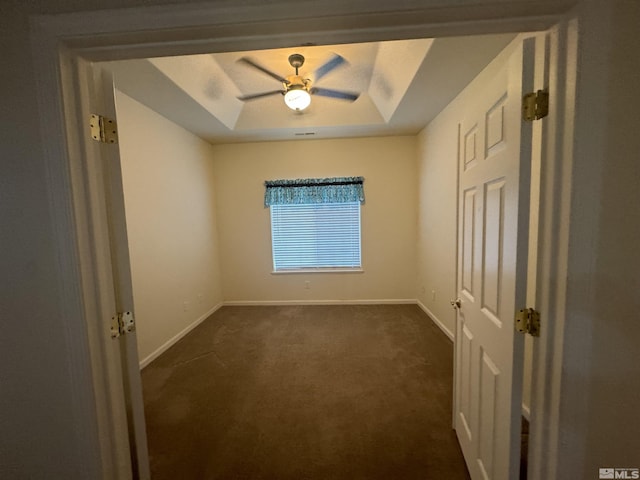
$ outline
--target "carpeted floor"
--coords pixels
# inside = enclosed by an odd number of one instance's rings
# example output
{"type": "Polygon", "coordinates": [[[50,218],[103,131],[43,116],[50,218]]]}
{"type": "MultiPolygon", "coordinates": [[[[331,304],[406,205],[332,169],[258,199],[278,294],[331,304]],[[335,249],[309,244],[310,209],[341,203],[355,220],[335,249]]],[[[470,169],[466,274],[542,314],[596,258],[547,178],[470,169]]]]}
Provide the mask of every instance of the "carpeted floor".
{"type": "Polygon", "coordinates": [[[319,306],[223,307],[144,370],[142,375],[153,480],[240,479],[350,479],[421,479],[469,479],[451,424],[452,372],[452,344],[416,305],[380,305],[372,306],[319,306]]]}

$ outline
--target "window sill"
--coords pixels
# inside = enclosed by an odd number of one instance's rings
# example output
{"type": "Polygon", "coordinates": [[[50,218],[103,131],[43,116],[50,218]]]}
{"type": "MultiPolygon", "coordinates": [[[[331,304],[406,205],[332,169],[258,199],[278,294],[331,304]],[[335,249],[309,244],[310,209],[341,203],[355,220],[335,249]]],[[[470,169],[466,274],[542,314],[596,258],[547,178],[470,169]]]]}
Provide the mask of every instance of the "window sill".
{"type": "Polygon", "coordinates": [[[270,273],[274,275],[289,274],[298,274],[337,273],[364,273],[364,270],[361,268],[353,268],[349,269],[341,268],[335,268],[317,269],[309,268],[311,269],[281,270],[277,271],[273,271],[270,273]]]}

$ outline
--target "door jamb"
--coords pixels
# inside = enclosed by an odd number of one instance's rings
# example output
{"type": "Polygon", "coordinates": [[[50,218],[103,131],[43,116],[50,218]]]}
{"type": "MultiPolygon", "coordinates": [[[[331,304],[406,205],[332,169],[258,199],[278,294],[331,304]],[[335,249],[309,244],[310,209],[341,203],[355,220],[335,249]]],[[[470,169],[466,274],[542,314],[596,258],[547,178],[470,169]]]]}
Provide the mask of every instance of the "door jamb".
{"type": "Polygon", "coordinates": [[[553,101],[547,123],[540,167],[538,237],[538,246],[536,266],[535,306],[544,320],[540,337],[534,339],[533,347],[529,460],[529,479],[557,479],[559,454],[561,377],[563,368],[563,352],[569,246],[569,233],[572,184],[572,172],[574,159],[573,146],[575,142],[574,125],[577,87],[579,20],[573,17],[557,24],[549,30],[550,53],[549,88],[550,97],[553,101]]]}
{"type": "Polygon", "coordinates": [[[121,478],[124,459],[117,426],[122,414],[113,372],[103,338],[108,329],[105,313],[110,307],[111,285],[104,279],[108,268],[100,254],[108,232],[95,198],[99,174],[90,168],[97,152],[86,145],[86,127],[79,115],[79,100],[83,87],[80,71],[87,62],[166,55],[283,47],[307,41],[328,44],[407,38],[544,30],[554,25],[557,54],[569,60],[555,80],[555,89],[562,95],[549,119],[550,139],[546,152],[546,170],[542,174],[537,293],[538,309],[548,321],[534,352],[534,384],[532,390],[532,478],[554,478],[557,450],[561,352],[557,348],[563,329],[568,231],[553,226],[568,225],[571,172],[575,94],[575,56],[567,55],[567,48],[577,50],[577,20],[566,20],[560,11],[544,16],[511,13],[513,17],[489,20],[453,7],[459,20],[453,21],[438,8],[405,9],[390,15],[397,6],[381,7],[362,21],[362,5],[331,0],[307,3],[305,14],[292,14],[286,0],[264,9],[257,5],[188,5],[37,16],[31,19],[31,36],[48,190],[55,235],[61,303],[65,308],[65,328],[74,386],[75,430],[85,439],[94,439],[83,462],[87,471],[92,471],[91,461],[100,466],[104,478],[121,478]],[[335,4],[331,17],[323,11],[328,3],[335,4]],[[543,458],[550,468],[542,472],[543,458]],[[561,209],[552,208],[557,204],[566,205],[561,209]],[[102,319],[103,325],[92,319],[102,319]]]}

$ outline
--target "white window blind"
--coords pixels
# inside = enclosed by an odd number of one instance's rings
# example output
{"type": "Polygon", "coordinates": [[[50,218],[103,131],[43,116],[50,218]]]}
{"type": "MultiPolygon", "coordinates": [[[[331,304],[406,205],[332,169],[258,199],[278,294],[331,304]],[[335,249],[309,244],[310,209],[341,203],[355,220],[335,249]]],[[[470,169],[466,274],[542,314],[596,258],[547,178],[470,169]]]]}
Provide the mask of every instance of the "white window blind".
{"type": "Polygon", "coordinates": [[[271,223],[274,270],[279,271],[311,269],[353,269],[361,267],[360,240],[360,202],[341,203],[271,205],[271,223]]]}

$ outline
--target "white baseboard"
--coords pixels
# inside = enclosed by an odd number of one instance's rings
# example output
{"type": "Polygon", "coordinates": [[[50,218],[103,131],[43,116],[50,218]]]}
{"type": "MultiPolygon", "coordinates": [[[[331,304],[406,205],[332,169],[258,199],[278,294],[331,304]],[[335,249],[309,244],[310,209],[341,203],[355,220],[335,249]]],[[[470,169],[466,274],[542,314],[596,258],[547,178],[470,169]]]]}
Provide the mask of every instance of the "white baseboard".
{"type": "Polygon", "coordinates": [[[419,300],[414,301],[433,321],[443,332],[453,343],[454,340],[454,334],[419,300]]]}
{"type": "Polygon", "coordinates": [[[226,301],[219,303],[157,349],[138,363],[141,370],[167,350],[216,311],[223,306],[279,306],[312,305],[354,305],[417,304],[453,342],[453,333],[445,327],[443,323],[426,307],[419,300],[413,299],[363,299],[359,300],[292,300],[258,301],[249,300],[237,301],[226,301]]]}
{"type": "Polygon", "coordinates": [[[289,305],[293,306],[298,305],[366,305],[389,304],[415,304],[415,299],[375,299],[371,300],[275,300],[251,301],[253,300],[230,301],[223,302],[223,305],[228,306],[285,306],[289,305]]]}
{"type": "Polygon", "coordinates": [[[139,362],[139,366],[141,370],[167,350],[181,339],[187,334],[220,308],[225,304],[222,301],[200,317],[180,332],[170,339],[149,355],[139,362]]]}
{"type": "Polygon", "coordinates": [[[528,422],[529,420],[530,422],[530,407],[524,403],[522,403],[522,414],[528,422]]]}

